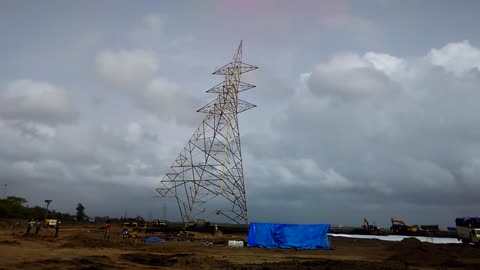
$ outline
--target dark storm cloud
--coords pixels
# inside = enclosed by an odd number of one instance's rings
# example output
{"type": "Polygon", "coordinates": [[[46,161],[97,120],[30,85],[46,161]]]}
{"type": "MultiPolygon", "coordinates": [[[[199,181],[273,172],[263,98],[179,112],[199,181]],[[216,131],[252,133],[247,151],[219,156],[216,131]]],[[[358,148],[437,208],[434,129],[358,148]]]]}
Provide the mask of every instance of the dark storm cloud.
{"type": "MultiPolygon", "coordinates": [[[[456,47],[459,55],[477,55],[478,49],[461,43],[455,43],[433,51],[443,62],[432,60],[432,52],[423,58],[406,61],[401,65],[381,66],[378,61],[385,63],[391,58],[380,59],[371,55],[350,57],[351,61],[334,59],[329,63],[321,65],[321,70],[315,69],[304,80],[304,85],[299,86],[298,94],[290,100],[287,110],[273,121],[278,140],[270,140],[258,135],[256,140],[246,139],[246,150],[258,159],[260,164],[251,165],[248,176],[258,180],[248,183],[255,187],[253,192],[272,202],[286,198],[281,207],[285,211],[294,212],[296,208],[324,204],[325,209],[335,208],[352,214],[356,208],[367,215],[377,215],[368,205],[382,205],[385,212],[405,214],[410,211],[409,218],[421,221],[428,218],[414,208],[420,206],[438,214],[446,207],[452,209],[470,208],[470,204],[479,202],[476,193],[480,185],[475,175],[478,171],[480,133],[476,118],[478,107],[475,101],[480,98],[480,93],[475,86],[479,84],[478,63],[474,57],[453,69],[447,64],[451,59],[451,47],[456,47]],[[336,73],[337,80],[317,75],[321,72],[327,74],[336,73]],[[346,91],[360,93],[347,99],[343,98],[346,91]],[[341,95],[343,101],[335,102],[336,95],[341,95]],[[288,151],[283,150],[288,145],[296,145],[288,151]],[[390,96],[384,96],[385,91],[395,93],[390,96]],[[373,73],[381,75],[369,77],[373,73]],[[326,201],[319,197],[329,197],[326,201]],[[392,83],[385,84],[386,79],[392,83]]],[[[331,210],[323,210],[321,214],[336,220],[331,210]]],[[[445,222],[439,219],[435,222],[445,222]]]]}
{"type": "Polygon", "coordinates": [[[0,55],[6,64],[0,66],[0,183],[8,183],[11,194],[27,197],[32,204],[42,204],[44,199],[52,197],[58,210],[74,212],[75,203],[82,202],[90,215],[148,214],[150,208],[158,216],[158,206],[164,206],[173,219],[176,203],[153,198],[153,189],[203,116],[194,112],[203,105],[204,90],[216,84],[207,74],[230,58],[240,39],[244,39],[246,61],[261,68],[242,79],[258,86],[241,96],[259,107],[240,116],[250,221],[321,222],[359,224],[365,215],[386,226],[391,215],[412,223],[436,222],[446,225],[457,215],[480,215],[471,205],[478,202],[475,192],[479,188],[480,164],[480,129],[477,123],[480,77],[480,52],[477,34],[478,16],[472,16],[477,4],[467,2],[457,6],[442,1],[402,4],[385,1],[365,3],[306,1],[300,4],[283,1],[279,5],[266,1],[259,10],[242,1],[226,4],[222,1],[187,5],[165,2],[142,5],[128,2],[73,6],[57,2],[53,5],[48,2],[42,4],[9,2],[8,9],[0,9],[0,32],[9,38],[0,39],[0,55]],[[252,20],[230,20],[234,9],[234,18],[254,8],[252,20]]]}

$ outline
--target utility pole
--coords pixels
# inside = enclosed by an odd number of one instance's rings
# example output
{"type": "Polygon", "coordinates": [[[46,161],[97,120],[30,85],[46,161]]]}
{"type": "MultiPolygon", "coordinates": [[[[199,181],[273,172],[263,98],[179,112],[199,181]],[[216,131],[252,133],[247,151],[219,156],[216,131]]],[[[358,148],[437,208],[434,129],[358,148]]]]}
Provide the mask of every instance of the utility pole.
{"type": "Polygon", "coordinates": [[[6,199],[6,193],[8,184],[4,184],[4,190],[3,195],[3,199],[6,199]]]}
{"type": "Polygon", "coordinates": [[[45,202],[47,205],[46,204],[46,209],[45,220],[47,220],[48,214],[48,210],[49,204],[53,201],[51,200],[45,200],[45,202]]]}

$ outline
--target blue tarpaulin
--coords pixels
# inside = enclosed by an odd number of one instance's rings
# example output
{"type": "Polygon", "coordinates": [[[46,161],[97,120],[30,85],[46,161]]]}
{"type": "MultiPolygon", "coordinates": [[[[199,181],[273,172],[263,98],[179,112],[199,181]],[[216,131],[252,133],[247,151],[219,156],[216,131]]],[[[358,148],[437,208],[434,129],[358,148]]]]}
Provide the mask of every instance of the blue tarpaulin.
{"type": "Polygon", "coordinates": [[[152,236],[153,237],[150,237],[144,238],[144,242],[147,243],[162,243],[167,241],[163,238],[160,238],[152,236]]]}
{"type": "Polygon", "coordinates": [[[330,249],[330,245],[327,232],[330,230],[330,225],[326,224],[299,225],[295,224],[282,224],[260,223],[250,223],[247,245],[254,247],[271,248],[313,249],[330,249]]]}

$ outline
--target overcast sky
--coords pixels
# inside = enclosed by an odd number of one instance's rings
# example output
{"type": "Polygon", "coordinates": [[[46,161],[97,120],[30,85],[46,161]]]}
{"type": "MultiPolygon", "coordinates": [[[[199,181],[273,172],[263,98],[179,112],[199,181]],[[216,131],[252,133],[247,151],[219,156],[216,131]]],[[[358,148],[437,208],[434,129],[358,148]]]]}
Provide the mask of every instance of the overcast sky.
{"type": "Polygon", "coordinates": [[[185,1],[0,1],[0,185],[8,184],[7,194],[26,197],[31,205],[43,205],[44,199],[52,199],[52,209],[74,213],[77,202],[83,203],[88,215],[124,215],[178,219],[175,201],[155,198],[153,190],[195,129],[202,116],[197,110],[214,97],[204,92],[222,80],[211,72],[229,62],[239,41],[244,40],[244,61],[260,69],[243,79],[258,86],[240,97],[259,106],[240,115],[245,177],[250,221],[360,225],[364,216],[379,225],[388,226],[390,217],[402,219],[409,224],[429,224],[452,225],[456,216],[480,215],[480,120],[480,37],[478,33],[480,1],[394,1],[384,0],[350,1],[225,0],[185,1]]]}

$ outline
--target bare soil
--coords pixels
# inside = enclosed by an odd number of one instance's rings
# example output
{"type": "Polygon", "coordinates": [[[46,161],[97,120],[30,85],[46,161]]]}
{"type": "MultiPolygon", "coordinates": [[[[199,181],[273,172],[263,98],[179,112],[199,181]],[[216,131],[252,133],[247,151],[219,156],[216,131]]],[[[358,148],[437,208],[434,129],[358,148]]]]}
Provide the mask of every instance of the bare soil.
{"type": "Polygon", "coordinates": [[[311,250],[305,251],[281,249],[264,249],[248,247],[236,248],[226,246],[228,240],[246,240],[246,235],[224,235],[220,237],[202,233],[194,233],[194,237],[184,237],[166,236],[159,234],[154,236],[166,238],[166,242],[149,244],[143,243],[142,239],[148,235],[139,235],[139,240],[123,240],[120,236],[120,228],[113,225],[110,240],[105,241],[101,230],[98,230],[99,225],[90,226],[65,226],[60,229],[60,238],[54,238],[54,229],[43,227],[39,234],[26,236],[24,228],[0,228],[0,269],[224,269],[261,270],[320,269],[347,269],[352,270],[375,269],[480,269],[480,248],[471,246],[423,243],[411,237],[400,242],[389,242],[377,240],[340,238],[331,237],[332,250],[311,250]],[[210,246],[204,246],[205,240],[214,244],[210,246]]]}

